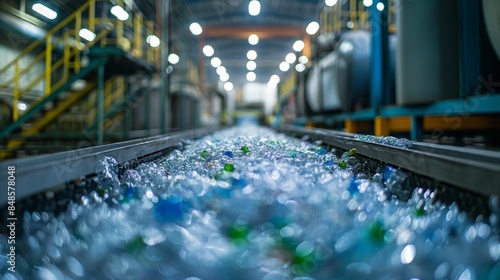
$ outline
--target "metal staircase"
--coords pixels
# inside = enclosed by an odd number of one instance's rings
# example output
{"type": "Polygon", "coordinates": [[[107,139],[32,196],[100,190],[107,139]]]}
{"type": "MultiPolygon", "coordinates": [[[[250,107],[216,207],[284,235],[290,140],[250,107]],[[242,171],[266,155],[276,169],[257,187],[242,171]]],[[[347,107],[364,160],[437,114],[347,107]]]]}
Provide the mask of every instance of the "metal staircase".
{"type": "MultiPolygon", "coordinates": [[[[141,13],[137,12],[124,21],[112,17],[96,18],[96,10],[110,6],[105,4],[109,0],[89,0],[72,14],[47,32],[46,36],[34,42],[25,49],[12,61],[0,69],[0,76],[5,77],[0,84],[0,89],[12,92],[12,122],[0,129],[0,139],[4,144],[4,149],[0,151],[0,159],[10,157],[28,141],[30,136],[40,133],[52,122],[64,114],[67,110],[92,92],[96,93],[95,101],[86,112],[90,121],[87,126],[94,126],[102,130],[105,119],[112,117],[121,110],[113,109],[125,101],[123,95],[126,89],[125,76],[146,70],[151,74],[155,71],[158,51],[146,43],[148,35],[154,35],[153,22],[144,20],[141,13]],[[43,91],[36,99],[29,104],[24,113],[17,108],[21,99],[37,89],[43,91]],[[85,86],[79,90],[70,89],[76,81],[84,82],[85,86]],[[125,70],[121,69],[120,59],[125,60],[125,70]],[[86,37],[82,32],[85,28],[88,32],[86,37]],[[38,71],[43,63],[43,71],[38,71]],[[47,110],[48,105],[53,108],[47,110]]],[[[114,1],[113,4],[124,7],[123,1],[114,1]]]]}

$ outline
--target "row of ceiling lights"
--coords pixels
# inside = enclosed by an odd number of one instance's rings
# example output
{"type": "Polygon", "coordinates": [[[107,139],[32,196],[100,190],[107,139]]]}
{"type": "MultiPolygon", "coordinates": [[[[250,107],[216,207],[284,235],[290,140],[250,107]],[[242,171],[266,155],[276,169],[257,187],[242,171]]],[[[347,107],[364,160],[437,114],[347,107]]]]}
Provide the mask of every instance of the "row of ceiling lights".
{"type": "MultiPolygon", "coordinates": [[[[226,68],[223,67],[220,58],[216,57],[212,57],[215,52],[213,48],[209,45],[205,45],[202,50],[205,56],[213,58],[211,58],[210,64],[216,69],[222,82],[227,82],[229,75],[225,72],[226,68]],[[220,70],[222,68],[225,70],[220,70]]],[[[246,55],[248,60],[246,67],[249,72],[246,75],[246,79],[250,82],[255,81],[257,77],[255,71],[257,67],[257,63],[255,61],[258,56],[257,52],[254,50],[249,50],[246,55]]],[[[284,61],[280,63],[279,68],[281,71],[285,72],[290,69],[290,65],[295,63],[297,60],[295,53],[288,53],[286,56],[284,61]]],[[[301,72],[306,69],[305,64],[309,61],[305,55],[298,58],[299,63],[295,67],[296,71],[301,72]]],[[[202,32],[202,28],[198,23],[194,23],[190,25],[191,32],[195,35],[200,35],[202,32]]],[[[297,40],[292,47],[295,52],[300,52],[304,49],[305,45],[302,40],[297,40]]],[[[273,89],[279,81],[279,76],[274,75],[269,79],[268,86],[273,89]]],[[[249,45],[257,45],[259,41],[259,37],[255,34],[251,34],[248,38],[249,45]]],[[[230,89],[233,88],[231,83],[230,89]]]]}
{"type": "MultiPolygon", "coordinates": [[[[57,12],[44,5],[40,3],[36,3],[32,6],[32,10],[47,18],[51,20],[55,19],[58,16],[57,12]]],[[[112,14],[118,19],[122,21],[128,20],[130,16],[128,12],[121,6],[115,5],[110,10],[111,14],[112,14]]],[[[81,28],[79,31],[79,36],[83,38],[88,41],[92,41],[96,38],[96,34],[90,30],[86,28],[81,28]]],[[[151,47],[155,48],[160,45],[160,40],[157,36],[153,35],[149,35],[146,40],[151,47]]]]}
{"type": "MultiPolygon", "coordinates": [[[[222,61],[217,57],[212,57],[215,53],[214,49],[209,45],[205,45],[202,50],[205,56],[212,58],[210,62],[213,67],[217,69],[216,71],[219,76],[221,81],[226,82],[229,78],[229,77],[224,66],[222,66],[222,61]]],[[[248,60],[246,67],[249,72],[246,75],[246,79],[250,82],[256,81],[256,73],[254,72],[257,67],[256,60],[258,56],[257,52],[254,50],[249,50],[246,55],[248,60]]],[[[290,69],[290,65],[295,63],[297,60],[295,53],[288,53],[286,56],[284,61],[280,64],[279,69],[284,72],[288,71],[290,69]]],[[[305,70],[305,65],[308,61],[307,56],[301,56],[298,60],[299,62],[295,68],[299,73],[305,70]]],[[[292,47],[294,51],[299,52],[303,50],[305,46],[304,42],[300,40],[297,40],[292,47]]],[[[275,88],[279,80],[279,75],[272,75],[268,83],[269,88],[275,88]]],[[[255,34],[251,34],[248,39],[251,45],[256,45],[259,40],[258,36],[255,34]]],[[[230,87],[232,90],[232,83],[230,87]]]]}
{"type": "Polygon", "coordinates": [[[224,82],[224,90],[229,91],[233,90],[234,86],[229,80],[230,78],[229,73],[228,75],[227,70],[223,65],[222,67],[222,62],[220,58],[219,58],[215,56],[214,57],[215,51],[210,45],[205,45],[202,50],[205,56],[210,57],[212,57],[210,61],[210,64],[216,69],[216,73],[219,75],[219,79],[223,82],[224,82]]]}

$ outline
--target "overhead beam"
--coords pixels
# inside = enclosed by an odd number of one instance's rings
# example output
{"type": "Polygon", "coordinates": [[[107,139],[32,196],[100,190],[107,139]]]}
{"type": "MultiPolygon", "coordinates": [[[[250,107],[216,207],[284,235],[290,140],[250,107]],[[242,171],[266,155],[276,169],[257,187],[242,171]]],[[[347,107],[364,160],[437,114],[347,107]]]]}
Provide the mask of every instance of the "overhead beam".
{"type": "Polygon", "coordinates": [[[286,26],[206,26],[203,30],[202,36],[206,38],[213,37],[225,37],[245,39],[252,34],[256,34],[260,39],[286,37],[294,37],[301,38],[306,36],[305,28],[286,26]]]}

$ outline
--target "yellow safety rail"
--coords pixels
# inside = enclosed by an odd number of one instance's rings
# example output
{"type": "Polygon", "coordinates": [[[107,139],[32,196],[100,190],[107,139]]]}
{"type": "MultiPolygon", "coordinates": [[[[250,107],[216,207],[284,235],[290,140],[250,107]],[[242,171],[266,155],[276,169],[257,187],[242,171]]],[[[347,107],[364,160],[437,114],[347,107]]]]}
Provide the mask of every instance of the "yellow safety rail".
{"type": "MultiPolygon", "coordinates": [[[[96,5],[100,2],[105,2],[110,0],[89,0],[72,14],[47,32],[46,36],[32,43],[25,49],[12,61],[0,69],[0,76],[9,77],[4,83],[0,84],[0,88],[8,88],[13,90],[12,102],[13,106],[12,118],[15,122],[19,117],[18,104],[20,99],[28,93],[36,90],[44,92],[29,106],[32,106],[65,84],[69,79],[72,73],[78,73],[84,65],[83,54],[84,50],[94,46],[117,46],[137,57],[153,64],[157,61],[158,50],[146,44],[147,36],[154,35],[154,23],[150,21],[143,21],[143,15],[139,12],[132,13],[128,20],[122,21],[115,18],[96,18],[96,5]],[[94,40],[88,41],[80,36],[82,28],[86,28],[94,34],[94,40]],[[54,60],[56,51],[62,52],[61,58],[54,60]],[[116,38],[108,38],[114,32],[116,38]],[[43,63],[43,71],[39,71],[43,63]],[[34,73],[37,69],[40,73],[34,73]]],[[[113,1],[114,5],[124,6],[123,0],[113,1]]]]}
{"type": "MultiPolygon", "coordinates": [[[[125,100],[124,98],[124,94],[126,90],[126,81],[124,76],[114,76],[107,80],[105,84],[104,91],[104,116],[112,109],[114,104],[121,103],[125,100]]],[[[96,119],[97,111],[97,103],[96,96],[95,92],[89,98],[86,106],[88,111],[87,116],[87,125],[89,126],[93,125],[96,119]]]]}
{"type": "Polygon", "coordinates": [[[297,84],[297,72],[293,71],[292,70],[291,74],[286,77],[283,83],[280,84],[278,92],[279,96],[280,99],[288,96],[292,94],[292,92],[296,86],[297,84]]]}
{"type": "MultiPolygon", "coordinates": [[[[320,25],[321,27],[320,34],[334,33],[338,33],[342,30],[349,29],[353,30],[360,29],[367,29],[369,25],[368,24],[369,10],[363,5],[362,1],[356,0],[348,0],[342,5],[343,1],[340,1],[335,5],[331,7],[325,6],[320,15],[320,25]]],[[[394,32],[395,13],[397,12],[395,0],[389,0],[389,29],[394,32]]]]}

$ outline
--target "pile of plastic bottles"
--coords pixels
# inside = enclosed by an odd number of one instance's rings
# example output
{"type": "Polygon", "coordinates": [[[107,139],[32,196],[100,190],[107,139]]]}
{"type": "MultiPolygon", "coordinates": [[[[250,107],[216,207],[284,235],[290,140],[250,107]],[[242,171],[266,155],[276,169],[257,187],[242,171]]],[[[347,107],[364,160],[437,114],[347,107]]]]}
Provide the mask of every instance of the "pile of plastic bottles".
{"type": "Polygon", "coordinates": [[[119,166],[113,158],[104,158],[97,173],[98,188],[69,206],[65,212],[56,215],[50,212],[25,212],[23,236],[18,237],[17,273],[7,272],[6,255],[8,246],[5,236],[0,236],[0,270],[4,279],[294,279],[500,279],[500,244],[498,228],[499,203],[497,198],[491,197],[492,215],[471,220],[455,206],[432,201],[434,193],[416,188],[408,201],[400,201],[387,195],[387,190],[395,188],[404,181],[405,174],[393,166],[381,166],[375,174],[359,172],[362,162],[354,149],[337,156],[318,142],[312,143],[283,135],[263,127],[233,127],[190,142],[181,150],[176,150],[160,161],[141,164],[136,168],[121,167],[126,170],[119,173],[119,166]]]}

